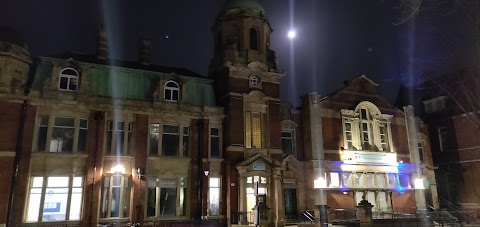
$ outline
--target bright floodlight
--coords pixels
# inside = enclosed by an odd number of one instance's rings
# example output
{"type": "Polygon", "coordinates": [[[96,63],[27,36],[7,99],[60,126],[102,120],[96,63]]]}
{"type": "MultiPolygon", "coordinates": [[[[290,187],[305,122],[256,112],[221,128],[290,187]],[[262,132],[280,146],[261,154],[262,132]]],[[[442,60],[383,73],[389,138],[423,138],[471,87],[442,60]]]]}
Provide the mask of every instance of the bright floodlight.
{"type": "Polygon", "coordinates": [[[294,39],[296,36],[296,32],[292,30],[290,30],[287,35],[289,39],[294,39]]]}

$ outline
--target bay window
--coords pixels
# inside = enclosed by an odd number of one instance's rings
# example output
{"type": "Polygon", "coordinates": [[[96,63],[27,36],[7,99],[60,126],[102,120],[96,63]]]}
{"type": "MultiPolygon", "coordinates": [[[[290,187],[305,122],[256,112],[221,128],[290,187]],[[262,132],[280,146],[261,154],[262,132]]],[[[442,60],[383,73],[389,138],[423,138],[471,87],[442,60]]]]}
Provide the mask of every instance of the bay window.
{"type": "Polygon", "coordinates": [[[83,118],[73,117],[63,117],[43,116],[39,116],[37,126],[37,132],[36,151],[43,151],[54,152],[83,153],[86,151],[88,120],[83,118]]]}
{"type": "Polygon", "coordinates": [[[109,155],[127,155],[130,153],[128,148],[131,143],[132,135],[132,129],[133,125],[131,122],[119,121],[108,121],[107,133],[106,148],[106,153],[109,155]]]}
{"type": "Polygon", "coordinates": [[[245,147],[248,148],[262,148],[262,113],[256,112],[252,112],[249,111],[245,112],[245,147]]]}
{"type": "Polygon", "coordinates": [[[177,178],[173,177],[167,178],[148,177],[147,204],[147,217],[174,216],[185,216],[186,210],[186,178],[181,177],[177,178]]]}
{"type": "Polygon", "coordinates": [[[79,220],[81,215],[83,188],[83,177],[79,176],[50,176],[46,177],[40,176],[33,176],[31,180],[28,200],[26,220],[29,221],[54,221],[79,220]]]}
{"type": "Polygon", "coordinates": [[[130,183],[131,177],[119,174],[112,175],[107,175],[103,177],[103,181],[101,199],[101,218],[118,218],[129,217],[130,205],[130,183]]]}

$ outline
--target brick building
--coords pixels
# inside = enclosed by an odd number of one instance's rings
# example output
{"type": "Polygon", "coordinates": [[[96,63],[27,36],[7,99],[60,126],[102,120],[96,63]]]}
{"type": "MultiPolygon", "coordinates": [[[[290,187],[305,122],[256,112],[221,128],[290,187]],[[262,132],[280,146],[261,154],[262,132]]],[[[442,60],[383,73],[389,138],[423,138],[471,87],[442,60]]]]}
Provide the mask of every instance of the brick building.
{"type": "Polygon", "coordinates": [[[305,95],[299,108],[294,110],[280,100],[280,82],[285,73],[278,68],[275,53],[269,46],[272,30],[261,5],[255,0],[228,0],[212,26],[215,48],[208,78],[186,69],[160,66],[151,63],[151,40],[138,39],[139,61],[128,61],[109,58],[107,34],[101,29],[98,35],[98,49],[95,55],[72,53],[55,56],[40,56],[32,63],[24,41],[13,31],[2,28],[0,35],[0,121],[4,127],[0,131],[0,162],[5,169],[0,174],[0,180],[9,186],[0,188],[0,225],[29,226],[39,223],[95,226],[99,223],[141,223],[147,226],[196,219],[207,219],[221,226],[254,222],[252,212],[259,194],[269,209],[261,221],[282,227],[288,219],[296,217],[302,210],[316,210],[316,216],[326,221],[327,211],[339,208],[353,208],[363,197],[375,206],[376,212],[416,208],[424,209],[429,200],[436,207],[435,177],[431,169],[428,136],[422,137],[418,130],[427,130],[413,115],[410,107],[406,107],[405,112],[389,104],[376,90],[377,85],[365,76],[358,77],[341,90],[323,97],[315,93],[305,95]],[[424,190],[423,180],[431,182],[428,190],[424,190]]]}

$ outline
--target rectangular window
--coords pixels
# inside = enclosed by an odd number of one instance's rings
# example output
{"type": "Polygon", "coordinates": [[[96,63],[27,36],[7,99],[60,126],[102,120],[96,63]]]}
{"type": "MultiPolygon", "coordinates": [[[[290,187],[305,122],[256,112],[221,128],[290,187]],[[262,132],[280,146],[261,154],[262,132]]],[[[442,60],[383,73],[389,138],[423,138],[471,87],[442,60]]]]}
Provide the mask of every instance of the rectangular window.
{"type": "Polygon", "coordinates": [[[337,172],[330,172],[330,187],[340,187],[340,174],[337,172]]]}
{"type": "Polygon", "coordinates": [[[113,218],[115,217],[120,218],[125,217],[129,217],[130,205],[130,190],[129,177],[121,175],[114,175],[110,176],[106,176],[103,178],[102,193],[101,218],[113,218]]]}
{"type": "Polygon", "coordinates": [[[370,140],[369,133],[370,135],[369,127],[369,123],[367,122],[363,122],[361,123],[362,129],[362,134],[363,150],[369,150],[371,146],[370,145],[370,140]]]}
{"type": "Polygon", "coordinates": [[[149,154],[152,155],[158,155],[158,150],[159,134],[160,124],[156,123],[152,123],[154,124],[150,124],[150,141],[149,154]]]}
{"type": "Polygon", "coordinates": [[[245,112],[245,138],[246,148],[262,148],[262,114],[258,112],[245,112]]]}
{"type": "Polygon", "coordinates": [[[210,157],[213,158],[220,158],[220,140],[219,129],[217,128],[211,128],[210,131],[210,157]]]}
{"type": "Polygon", "coordinates": [[[410,188],[409,180],[409,176],[406,174],[398,174],[398,180],[400,187],[405,188],[410,188]]]}
{"type": "Polygon", "coordinates": [[[418,142],[417,145],[418,145],[419,157],[420,162],[424,162],[424,153],[423,142],[418,142]]]}
{"type": "Polygon", "coordinates": [[[163,125],[162,144],[162,155],[167,156],[178,156],[179,146],[179,126],[167,125],[163,125]]]}
{"type": "Polygon", "coordinates": [[[38,120],[37,139],[36,145],[37,151],[62,152],[79,152],[84,153],[86,149],[88,125],[88,120],[72,117],[52,117],[53,124],[49,125],[49,116],[40,116],[38,120]],[[49,137],[51,140],[47,141],[49,137]],[[74,147],[75,142],[77,145],[74,147]]]}
{"type": "Polygon", "coordinates": [[[185,205],[186,197],[186,184],[184,178],[176,179],[178,178],[160,178],[150,177],[148,180],[147,203],[147,216],[149,217],[170,216],[184,216],[186,208],[185,205]],[[177,214],[177,206],[179,211],[178,215],[177,214]]]}
{"type": "Polygon", "coordinates": [[[387,129],[385,124],[380,124],[379,129],[380,136],[380,140],[383,151],[387,151],[388,150],[388,146],[387,129]]]}
{"type": "Polygon", "coordinates": [[[345,143],[346,149],[351,149],[353,148],[352,135],[352,123],[350,122],[345,122],[345,143]]]}
{"type": "Polygon", "coordinates": [[[440,151],[444,151],[448,149],[448,131],[447,127],[443,126],[437,129],[438,131],[439,145],[440,151]]]}
{"type": "Polygon", "coordinates": [[[293,148],[293,139],[292,132],[282,132],[281,136],[282,140],[282,144],[283,154],[289,155],[287,154],[292,154],[294,153],[293,148]]]}
{"type": "Polygon", "coordinates": [[[383,173],[379,173],[375,174],[375,179],[376,187],[380,188],[384,188],[386,185],[386,181],[385,174],[383,173]]]}
{"type": "Polygon", "coordinates": [[[83,188],[83,177],[53,176],[48,177],[32,177],[31,185],[29,195],[27,211],[27,221],[54,221],[75,220],[79,220],[81,215],[83,188]]]}
{"type": "Polygon", "coordinates": [[[342,182],[344,187],[354,187],[353,176],[353,174],[348,172],[344,172],[343,174],[342,172],[342,182]]]}
{"type": "Polygon", "coordinates": [[[220,215],[220,178],[216,177],[212,177],[210,178],[209,179],[209,214],[212,215],[220,215]]]}
{"type": "Polygon", "coordinates": [[[124,155],[128,154],[128,146],[131,141],[132,123],[121,121],[113,122],[115,121],[108,121],[107,131],[106,150],[106,154],[119,155],[124,155]]]}
{"type": "Polygon", "coordinates": [[[182,146],[183,151],[183,155],[184,157],[188,157],[189,155],[189,147],[190,143],[189,138],[189,127],[183,127],[183,148],[182,146]]]}
{"type": "Polygon", "coordinates": [[[388,186],[389,188],[393,188],[397,187],[397,174],[393,173],[388,173],[388,186]]]}

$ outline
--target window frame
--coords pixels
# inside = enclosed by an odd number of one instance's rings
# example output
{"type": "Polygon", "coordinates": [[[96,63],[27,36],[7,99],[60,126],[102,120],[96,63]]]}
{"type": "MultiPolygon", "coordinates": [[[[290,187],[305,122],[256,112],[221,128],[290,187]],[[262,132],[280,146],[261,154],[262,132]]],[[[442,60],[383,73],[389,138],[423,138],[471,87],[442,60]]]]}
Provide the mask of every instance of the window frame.
{"type": "Polygon", "coordinates": [[[221,127],[219,126],[211,126],[209,129],[209,158],[222,158],[222,140],[221,142],[222,134],[221,127]],[[216,156],[212,155],[212,139],[214,138],[218,138],[218,155],[216,156]],[[217,131],[217,135],[213,135],[212,133],[212,129],[216,129],[217,131]]]}
{"type": "Polygon", "coordinates": [[[145,201],[147,205],[149,201],[148,190],[151,188],[155,188],[155,215],[148,215],[148,205],[146,206],[145,211],[145,217],[148,219],[154,218],[177,217],[186,217],[187,215],[188,197],[189,199],[188,193],[188,189],[187,185],[188,179],[186,176],[166,176],[149,175],[147,178],[146,192],[145,201]],[[160,210],[162,206],[160,199],[162,189],[168,189],[168,188],[172,189],[172,187],[166,187],[161,185],[161,179],[175,179],[175,188],[176,192],[175,205],[175,214],[173,215],[169,214],[165,215],[160,214],[160,210]],[[151,187],[150,188],[149,184],[152,179],[156,179],[155,183],[155,187],[151,187]],[[181,195],[183,192],[183,205],[181,195]]]}
{"type": "Polygon", "coordinates": [[[164,100],[168,102],[179,102],[180,100],[180,84],[173,80],[169,80],[165,82],[164,87],[164,100]],[[171,83],[172,83],[176,86],[166,86],[171,83]],[[177,93],[177,99],[173,98],[175,97],[174,94],[177,93]],[[170,98],[167,98],[167,92],[170,96],[170,98]]]}
{"type": "Polygon", "coordinates": [[[282,148],[283,152],[281,153],[288,155],[293,155],[297,154],[295,152],[295,131],[293,130],[282,130],[281,133],[282,148]],[[285,153],[284,146],[283,141],[284,143],[284,139],[289,139],[291,142],[291,153],[285,153]],[[283,133],[289,133],[290,135],[290,137],[284,137],[283,133]]]}
{"type": "Polygon", "coordinates": [[[55,115],[47,114],[38,114],[36,118],[35,129],[34,151],[40,153],[77,153],[86,154],[88,145],[88,134],[89,118],[80,116],[55,115]],[[72,151],[51,151],[52,147],[53,136],[53,132],[55,128],[73,128],[74,134],[73,132],[72,151]],[[58,118],[73,119],[74,123],[73,127],[61,126],[56,126],[54,121],[58,118]],[[79,144],[80,140],[80,136],[81,130],[86,130],[85,140],[83,144],[79,144]],[[44,144],[41,146],[45,146],[43,150],[39,150],[41,145],[42,139],[43,139],[44,144]],[[82,121],[86,121],[86,127],[82,127],[81,124],[82,121]],[[79,146],[83,146],[84,151],[79,151],[79,146]],[[44,135],[41,131],[42,129],[46,131],[44,135]],[[46,120],[46,124],[44,124],[43,120],[46,120]]]}
{"type": "MultiPolygon", "coordinates": [[[[77,175],[72,175],[32,175],[29,180],[29,184],[28,189],[26,203],[24,221],[28,223],[35,222],[39,222],[46,223],[44,222],[67,221],[77,221],[82,220],[83,209],[84,205],[83,201],[85,193],[84,189],[85,185],[85,175],[77,175]],[[65,220],[42,220],[45,212],[45,198],[47,194],[47,188],[59,188],[59,187],[48,186],[48,181],[50,177],[67,177],[68,179],[67,206],[65,212],[65,220]],[[28,220],[29,210],[32,194],[32,189],[41,189],[40,198],[38,210],[38,215],[36,220],[28,220]],[[71,219],[72,196],[74,188],[81,188],[80,209],[79,207],[80,212],[78,218],[79,219],[71,219]],[[34,178],[42,178],[42,183],[41,187],[34,186],[34,178]],[[82,178],[81,179],[81,184],[79,187],[73,185],[74,179],[78,177],[82,178]]],[[[66,187],[61,187],[62,188],[66,187]]]]}
{"type": "Polygon", "coordinates": [[[209,176],[208,179],[208,206],[207,213],[208,211],[208,216],[217,216],[221,215],[221,209],[220,209],[222,194],[222,178],[219,176],[209,176]],[[217,188],[218,190],[217,201],[216,201],[218,204],[218,208],[217,212],[213,213],[212,212],[212,193],[211,195],[212,188],[217,188]],[[210,181],[213,179],[218,179],[218,186],[215,186],[217,187],[211,185],[212,182],[210,181]]]}
{"type": "Polygon", "coordinates": [[[131,216],[132,195],[133,181],[131,174],[111,173],[104,173],[101,180],[102,180],[100,192],[100,196],[99,219],[112,219],[127,218],[131,216]],[[119,217],[111,217],[112,199],[112,191],[114,187],[113,185],[114,177],[121,177],[120,187],[120,201],[118,206],[119,208],[119,217]],[[128,213],[126,217],[121,209],[126,202],[128,202],[128,206],[127,211],[128,213]],[[108,177],[109,184],[108,187],[105,187],[105,178],[108,177]],[[125,186],[125,181],[128,180],[128,184],[129,185],[125,186]],[[104,207],[108,207],[106,211],[104,211],[104,207]],[[108,188],[106,194],[105,193],[105,188],[108,188]],[[108,197],[107,200],[104,196],[108,197]],[[107,201],[107,204],[104,203],[107,201]]]}
{"type": "Polygon", "coordinates": [[[79,71],[71,67],[66,67],[61,70],[58,77],[59,78],[58,83],[58,89],[62,91],[78,91],[79,89],[80,76],[79,71]],[[62,77],[67,79],[67,88],[61,88],[62,77]],[[66,70],[71,70],[75,72],[76,74],[77,75],[64,74],[64,71],[68,71],[66,70]],[[71,81],[74,80],[76,80],[76,84],[77,82],[75,89],[70,89],[70,87],[71,83],[75,83],[71,81]]]}
{"type": "Polygon", "coordinates": [[[130,148],[133,138],[133,132],[134,122],[124,119],[117,119],[113,120],[111,119],[106,121],[105,145],[105,155],[111,155],[116,156],[114,155],[126,156],[131,155],[130,148]],[[117,148],[116,150],[117,142],[117,133],[122,132],[124,133],[123,138],[123,143],[121,152],[117,154],[117,148]],[[123,123],[123,130],[118,130],[118,123],[123,123]]]}
{"type": "Polygon", "coordinates": [[[262,81],[260,77],[253,74],[248,78],[249,83],[249,87],[252,88],[262,88],[262,81]]]}
{"type": "Polygon", "coordinates": [[[183,123],[166,122],[159,120],[150,120],[149,126],[148,141],[148,153],[147,151],[149,157],[189,157],[190,152],[191,140],[191,129],[190,125],[183,123]],[[164,126],[171,126],[178,127],[178,134],[167,133],[167,134],[176,135],[178,136],[178,149],[176,155],[165,155],[163,150],[164,130],[164,126]],[[151,141],[152,135],[152,125],[156,124],[159,126],[157,134],[157,148],[156,152],[152,153],[152,145],[151,141]],[[185,144],[185,139],[189,140],[185,144]],[[185,129],[189,130],[185,133],[185,129]],[[185,145],[188,147],[185,149],[185,145]]]}
{"type": "Polygon", "coordinates": [[[259,34],[258,30],[254,27],[251,27],[249,30],[249,49],[255,51],[260,51],[259,44],[260,42],[259,38],[259,34]]]}
{"type": "Polygon", "coordinates": [[[250,149],[262,149],[264,146],[264,140],[263,136],[264,128],[263,129],[264,123],[264,113],[260,112],[250,111],[246,111],[244,112],[245,116],[244,133],[245,139],[245,148],[250,149]],[[254,114],[259,116],[257,122],[258,120],[258,125],[255,124],[254,119],[255,121],[254,114]],[[255,133],[255,128],[259,128],[259,132],[255,133]],[[259,137],[254,136],[259,133],[259,137]],[[259,147],[255,146],[257,145],[261,145],[259,147]]]}
{"type": "Polygon", "coordinates": [[[449,145],[448,142],[449,129],[445,126],[440,126],[438,127],[437,128],[437,132],[439,144],[440,151],[445,151],[447,150],[449,145]]]}

